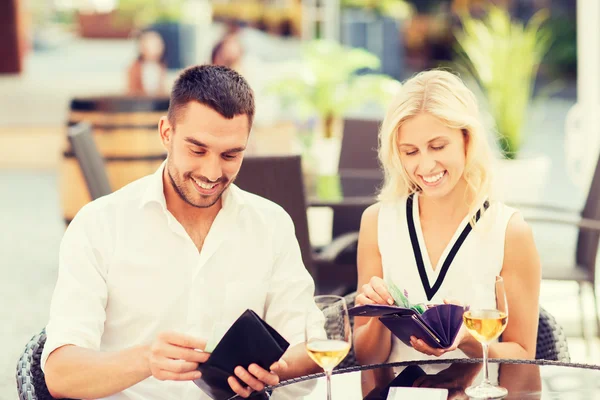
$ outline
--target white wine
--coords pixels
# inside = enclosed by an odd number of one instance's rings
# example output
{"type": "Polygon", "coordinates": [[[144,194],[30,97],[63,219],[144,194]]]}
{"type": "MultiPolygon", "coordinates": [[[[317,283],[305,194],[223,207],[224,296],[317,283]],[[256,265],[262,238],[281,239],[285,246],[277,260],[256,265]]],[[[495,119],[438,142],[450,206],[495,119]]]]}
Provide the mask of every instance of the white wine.
{"type": "Polygon", "coordinates": [[[508,318],[507,314],[498,310],[472,310],[465,312],[463,317],[465,326],[474,337],[481,343],[488,343],[494,340],[500,336],[504,330],[507,324],[508,318]]]}
{"type": "Polygon", "coordinates": [[[331,371],[335,367],[346,357],[350,349],[350,343],[340,340],[315,340],[307,343],[306,347],[308,354],[319,366],[325,370],[331,371]]]}

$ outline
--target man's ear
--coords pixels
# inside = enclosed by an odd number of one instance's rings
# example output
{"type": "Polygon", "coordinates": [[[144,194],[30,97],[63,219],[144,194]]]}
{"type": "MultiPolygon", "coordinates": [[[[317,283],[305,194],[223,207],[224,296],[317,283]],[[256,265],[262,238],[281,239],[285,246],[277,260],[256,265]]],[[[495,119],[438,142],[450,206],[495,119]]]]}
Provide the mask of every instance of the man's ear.
{"type": "Polygon", "coordinates": [[[174,130],[170,123],[170,122],[167,116],[161,116],[159,123],[159,132],[161,140],[165,149],[169,150],[173,133],[174,135],[174,130]]]}

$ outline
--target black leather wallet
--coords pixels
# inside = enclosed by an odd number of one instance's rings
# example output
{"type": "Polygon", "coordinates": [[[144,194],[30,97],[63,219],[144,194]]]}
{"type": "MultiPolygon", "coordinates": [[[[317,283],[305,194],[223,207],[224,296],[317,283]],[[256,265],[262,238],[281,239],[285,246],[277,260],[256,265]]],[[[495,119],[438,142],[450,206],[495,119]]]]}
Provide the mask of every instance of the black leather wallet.
{"type": "Polygon", "coordinates": [[[280,359],[289,346],[288,342],[273,328],[264,321],[253,311],[248,308],[232,325],[217,345],[206,363],[200,364],[198,368],[202,373],[201,379],[193,380],[195,384],[214,400],[224,400],[235,396],[227,381],[230,376],[235,376],[234,370],[238,365],[245,368],[254,363],[268,371],[272,364],[280,359]]]}

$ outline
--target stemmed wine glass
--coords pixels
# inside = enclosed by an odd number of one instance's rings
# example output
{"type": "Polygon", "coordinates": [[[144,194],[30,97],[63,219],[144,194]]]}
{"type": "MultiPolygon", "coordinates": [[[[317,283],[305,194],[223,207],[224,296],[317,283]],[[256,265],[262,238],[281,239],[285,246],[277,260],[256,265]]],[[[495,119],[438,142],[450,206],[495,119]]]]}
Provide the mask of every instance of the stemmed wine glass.
{"type": "Polygon", "coordinates": [[[321,312],[323,316],[319,320],[311,319],[307,319],[305,330],[306,349],[309,356],[313,360],[324,370],[327,381],[327,400],[331,400],[331,377],[333,370],[347,355],[351,347],[351,339],[352,337],[350,323],[346,301],[343,297],[331,295],[315,296],[315,304],[321,312]]]}
{"type": "Polygon", "coordinates": [[[488,352],[489,344],[495,340],[502,334],[506,327],[508,322],[508,308],[503,278],[498,275],[495,280],[495,309],[485,308],[471,308],[464,313],[463,319],[465,327],[482,346],[483,356],[483,361],[484,379],[479,385],[469,387],[464,391],[469,397],[477,399],[495,399],[505,397],[509,392],[503,387],[493,385],[489,380],[488,365],[488,352]]]}

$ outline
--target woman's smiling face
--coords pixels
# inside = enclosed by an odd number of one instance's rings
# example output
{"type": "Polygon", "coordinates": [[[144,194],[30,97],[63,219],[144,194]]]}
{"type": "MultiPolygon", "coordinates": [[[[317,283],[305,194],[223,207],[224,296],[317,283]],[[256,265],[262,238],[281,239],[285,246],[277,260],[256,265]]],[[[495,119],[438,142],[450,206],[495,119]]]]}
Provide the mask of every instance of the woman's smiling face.
{"type": "Polygon", "coordinates": [[[402,124],[398,133],[400,158],[403,166],[410,179],[421,188],[423,195],[440,198],[449,195],[456,187],[458,182],[462,180],[466,162],[465,137],[460,129],[449,128],[437,118],[427,113],[422,113],[409,119],[402,124]]]}

